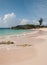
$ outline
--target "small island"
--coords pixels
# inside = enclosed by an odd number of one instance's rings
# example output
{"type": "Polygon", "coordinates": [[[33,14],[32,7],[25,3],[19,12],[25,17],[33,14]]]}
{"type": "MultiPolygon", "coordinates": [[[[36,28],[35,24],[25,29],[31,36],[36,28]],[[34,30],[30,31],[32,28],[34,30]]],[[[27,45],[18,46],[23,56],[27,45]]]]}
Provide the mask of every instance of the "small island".
{"type": "Polygon", "coordinates": [[[14,27],[11,27],[11,29],[31,29],[42,28],[47,28],[47,26],[46,25],[42,25],[43,22],[43,18],[41,18],[38,20],[39,24],[40,25],[35,24],[37,25],[33,24],[28,24],[22,25],[18,25],[14,27]]]}

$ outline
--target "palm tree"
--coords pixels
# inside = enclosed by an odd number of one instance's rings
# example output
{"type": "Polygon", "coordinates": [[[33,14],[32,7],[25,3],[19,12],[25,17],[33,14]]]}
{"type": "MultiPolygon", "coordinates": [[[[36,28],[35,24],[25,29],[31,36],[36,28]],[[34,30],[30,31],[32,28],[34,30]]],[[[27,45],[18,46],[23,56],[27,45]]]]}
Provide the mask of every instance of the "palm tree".
{"type": "Polygon", "coordinates": [[[40,18],[39,23],[40,27],[42,24],[43,20],[44,19],[40,18]]]}

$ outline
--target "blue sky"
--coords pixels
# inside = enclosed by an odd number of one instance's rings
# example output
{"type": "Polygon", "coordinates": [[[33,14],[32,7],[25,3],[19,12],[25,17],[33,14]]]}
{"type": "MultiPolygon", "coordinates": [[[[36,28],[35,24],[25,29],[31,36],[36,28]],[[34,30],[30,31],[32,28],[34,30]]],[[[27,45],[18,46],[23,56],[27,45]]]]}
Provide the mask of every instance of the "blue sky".
{"type": "Polygon", "coordinates": [[[47,0],[0,0],[0,27],[9,27],[21,24],[28,24],[29,23],[38,24],[38,20],[41,18],[45,19],[44,20],[43,24],[46,24],[47,26],[47,0]]]}

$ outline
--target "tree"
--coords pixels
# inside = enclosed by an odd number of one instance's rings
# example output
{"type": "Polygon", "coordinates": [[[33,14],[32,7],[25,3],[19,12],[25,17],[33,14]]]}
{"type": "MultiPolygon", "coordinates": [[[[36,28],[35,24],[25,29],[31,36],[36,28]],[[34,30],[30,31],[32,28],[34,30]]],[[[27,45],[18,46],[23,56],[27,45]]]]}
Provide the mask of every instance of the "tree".
{"type": "Polygon", "coordinates": [[[44,19],[40,18],[39,23],[40,27],[42,24],[43,20],[44,19]]]}

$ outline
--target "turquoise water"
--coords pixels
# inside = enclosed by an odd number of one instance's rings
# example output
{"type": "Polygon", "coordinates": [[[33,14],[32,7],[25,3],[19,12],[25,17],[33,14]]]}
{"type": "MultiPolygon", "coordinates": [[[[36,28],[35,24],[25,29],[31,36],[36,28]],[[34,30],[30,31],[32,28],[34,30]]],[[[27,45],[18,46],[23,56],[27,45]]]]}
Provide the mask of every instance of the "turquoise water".
{"type": "Polygon", "coordinates": [[[21,34],[25,32],[31,32],[33,30],[19,30],[7,29],[0,29],[0,35],[5,35],[16,34],[21,34]]]}

